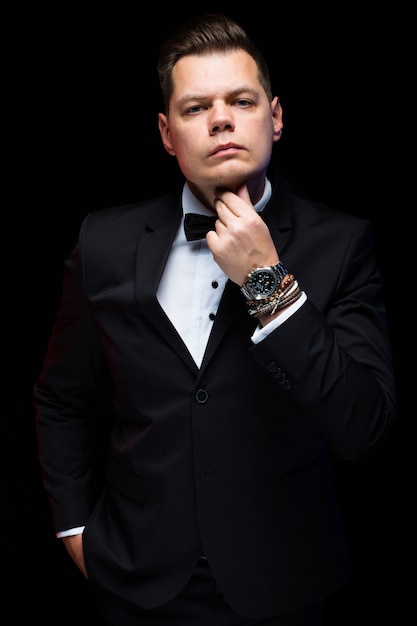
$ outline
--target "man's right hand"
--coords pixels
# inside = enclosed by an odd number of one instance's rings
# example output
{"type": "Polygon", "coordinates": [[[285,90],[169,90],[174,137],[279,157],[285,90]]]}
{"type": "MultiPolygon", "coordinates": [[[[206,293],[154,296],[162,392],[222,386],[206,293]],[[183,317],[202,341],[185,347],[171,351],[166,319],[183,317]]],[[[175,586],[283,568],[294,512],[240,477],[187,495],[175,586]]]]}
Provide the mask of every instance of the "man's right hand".
{"type": "Polygon", "coordinates": [[[62,540],[69,554],[86,579],[88,580],[87,572],[86,570],[83,551],[83,547],[82,534],[76,534],[78,535],[69,536],[62,538],[62,540]]]}

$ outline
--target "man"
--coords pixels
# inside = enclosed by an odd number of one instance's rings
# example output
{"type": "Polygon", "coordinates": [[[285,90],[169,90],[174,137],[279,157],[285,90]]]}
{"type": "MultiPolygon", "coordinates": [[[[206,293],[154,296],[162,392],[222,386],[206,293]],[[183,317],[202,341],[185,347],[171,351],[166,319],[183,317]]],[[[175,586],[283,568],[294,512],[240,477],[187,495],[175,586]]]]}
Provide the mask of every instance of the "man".
{"type": "Polygon", "coordinates": [[[165,108],[157,120],[165,150],[176,159],[185,179],[183,191],[143,202],[94,212],[85,217],[76,247],[66,264],[61,306],[34,393],[40,458],[57,534],[94,590],[106,624],[121,626],[158,625],[255,624],[282,626],[324,624],[324,599],[346,582],[350,570],[346,542],[332,482],[331,457],[357,461],[369,453],[386,435],[395,418],[395,391],[380,277],[374,257],[372,231],[367,221],[337,212],[306,198],[279,175],[268,176],[273,147],[282,134],[283,116],[279,99],[272,94],[268,70],[260,53],[236,22],[215,13],[184,25],[161,46],[158,69],[165,108]],[[202,239],[185,237],[191,213],[214,218],[202,239]],[[96,454],[98,429],[105,430],[111,413],[111,430],[105,456],[105,476],[96,478],[101,466],[96,454]]]}

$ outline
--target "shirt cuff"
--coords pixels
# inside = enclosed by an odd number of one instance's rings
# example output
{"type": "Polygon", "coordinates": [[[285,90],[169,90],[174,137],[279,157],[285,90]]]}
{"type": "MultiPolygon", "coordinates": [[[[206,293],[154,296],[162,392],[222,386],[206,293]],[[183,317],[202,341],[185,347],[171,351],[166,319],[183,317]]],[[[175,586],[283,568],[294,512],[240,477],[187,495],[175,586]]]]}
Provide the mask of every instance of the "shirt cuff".
{"type": "Polygon", "coordinates": [[[256,344],[263,340],[265,338],[274,330],[281,325],[299,309],[304,303],[307,299],[306,293],[302,292],[300,297],[292,304],[286,308],[283,312],[272,321],[268,324],[263,327],[259,324],[255,330],[251,338],[252,342],[256,344]]]}
{"type": "Polygon", "coordinates": [[[79,526],[81,527],[77,527],[63,531],[60,531],[56,533],[56,538],[60,538],[82,534],[84,530],[85,526],[79,526]]]}

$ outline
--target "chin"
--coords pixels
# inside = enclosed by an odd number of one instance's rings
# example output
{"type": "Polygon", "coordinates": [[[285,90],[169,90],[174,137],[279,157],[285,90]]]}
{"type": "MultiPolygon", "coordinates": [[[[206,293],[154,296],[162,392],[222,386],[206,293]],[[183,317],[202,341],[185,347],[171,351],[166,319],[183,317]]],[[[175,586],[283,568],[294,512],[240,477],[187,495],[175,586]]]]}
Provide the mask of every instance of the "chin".
{"type": "Polygon", "coordinates": [[[215,186],[219,187],[223,187],[228,189],[232,191],[236,191],[241,185],[247,181],[250,176],[248,172],[243,173],[241,172],[238,173],[235,172],[227,174],[220,174],[215,180],[215,186]]]}

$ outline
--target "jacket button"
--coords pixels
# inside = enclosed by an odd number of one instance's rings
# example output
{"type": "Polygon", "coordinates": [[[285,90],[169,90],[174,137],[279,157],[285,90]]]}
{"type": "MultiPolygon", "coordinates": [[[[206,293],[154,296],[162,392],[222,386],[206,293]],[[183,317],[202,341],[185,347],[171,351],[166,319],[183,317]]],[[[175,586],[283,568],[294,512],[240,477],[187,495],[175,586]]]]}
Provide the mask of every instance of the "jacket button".
{"type": "Polygon", "coordinates": [[[278,380],[284,390],[287,390],[291,389],[291,385],[288,379],[283,371],[277,366],[276,362],[272,361],[267,364],[267,371],[272,374],[273,377],[278,380]]]}
{"type": "Polygon", "coordinates": [[[196,400],[199,404],[204,404],[208,399],[208,393],[206,390],[202,389],[198,389],[195,396],[196,400]]]}
{"type": "Polygon", "coordinates": [[[276,363],[277,362],[272,361],[267,363],[267,371],[272,374],[274,374],[278,370],[279,372],[279,369],[276,363]]]}

